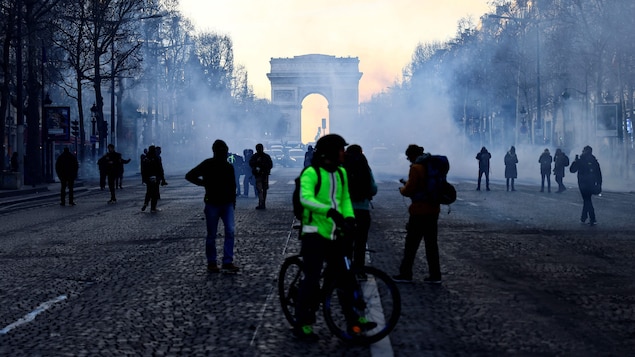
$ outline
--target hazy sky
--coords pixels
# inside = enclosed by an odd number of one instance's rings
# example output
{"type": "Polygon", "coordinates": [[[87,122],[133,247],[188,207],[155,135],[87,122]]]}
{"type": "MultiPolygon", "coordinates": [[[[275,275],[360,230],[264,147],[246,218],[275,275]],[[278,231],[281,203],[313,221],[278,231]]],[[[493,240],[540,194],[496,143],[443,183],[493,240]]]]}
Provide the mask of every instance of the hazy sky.
{"type": "Polygon", "coordinates": [[[360,81],[360,102],[366,101],[375,93],[381,92],[400,79],[403,68],[409,64],[413,52],[417,44],[451,39],[456,34],[458,21],[465,17],[472,17],[475,21],[488,10],[488,0],[323,0],[319,1],[297,0],[241,0],[221,1],[199,0],[180,0],[182,13],[192,21],[198,30],[210,31],[229,36],[233,40],[235,63],[245,66],[256,96],[270,99],[270,84],[266,76],[270,69],[270,59],[310,54],[322,54],[343,57],[358,57],[360,61],[359,67],[363,75],[360,81]]]}

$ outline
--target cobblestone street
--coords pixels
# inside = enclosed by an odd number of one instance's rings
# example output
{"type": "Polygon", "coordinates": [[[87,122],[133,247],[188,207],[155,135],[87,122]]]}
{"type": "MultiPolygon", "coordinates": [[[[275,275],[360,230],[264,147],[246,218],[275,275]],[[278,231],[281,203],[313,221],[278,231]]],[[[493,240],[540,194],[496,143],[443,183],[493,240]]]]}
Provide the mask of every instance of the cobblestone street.
{"type": "MultiPolygon", "coordinates": [[[[518,185],[519,192],[506,192],[494,183],[492,192],[477,192],[473,181],[456,182],[460,199],[441,215],[439,239],[443,284],[438,287],[422,283],[427,273],[423,245],[416,260],[414,284],[401,284],[402,316],[390,339],[370,348],[350,346],[331,336],[320,316],[316,328],[321,340],[313,345],[294,340],[279,305],[275,281],[283,258],[298,251],[297,231],[292,228],[291,190],[295,170],[281,169],[273,172],[266,211],[255,210],[255,198],[239,198],[236,213],[237,238],[235,263],[242,268],[238,274],[208,274],[205,270],[204,245],[203,189],[184,182],[181,176],[168,178],[170,185],[162,189],[159,213],[140,212],[144,189],[135,178],[127,179],[128,186],[118,192],[116,205],[107,205],[108,194],[87,183],[73,207],[59,207],[54,185],[50,196],[33,201],[4,200],[0,206],[2,233],[0,246],[0,356],[119,356],[126,355],[203,356],[354,356],[559,355],[628,356],[635,350],[635,228],[630,218],[634,194],[609,192],[594,198],[599,224],[593,228],[579,223],[581,200],[576,188],[561,194],[540,194],[536,187],[518,185]]],[[[375,197],[370,241],[370,264],[395,275],[403,251],[408,202],[397,193],[397,178],[379,177],[379,194],[375,197]]]]}

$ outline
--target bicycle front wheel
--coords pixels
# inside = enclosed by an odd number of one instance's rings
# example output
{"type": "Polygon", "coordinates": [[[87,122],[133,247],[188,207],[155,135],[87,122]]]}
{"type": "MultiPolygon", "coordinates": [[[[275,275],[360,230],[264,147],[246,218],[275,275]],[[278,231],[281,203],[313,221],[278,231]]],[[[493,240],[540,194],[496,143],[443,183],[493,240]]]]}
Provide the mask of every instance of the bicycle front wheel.
{"type": "Polygon", "coordinates": [[[345,341],[361,345],[367,345],[378,341],[387,336],[395,327],[400,316],[401,308],[400,294],[397,285],[386,273],[374,267],[366,266],[352,271],[355,276],[355,286],[352,290],[354,295],[348,304],[353,306],[348,307],[349,311],[345,311],[341,299],[346,296],[344,290],[338,287],[336,281],[325,289],[325,298],[323,304],[323,314],[327,325],[333,334],[345,341]],[[367,321],[370,326],[377,325],[367,330],[363,329],[352,328],[351,315],[351,307],[355,317],[362,321],[367,321]]]}
{"type": "Polygon", "coordinates": [[[285,317],[292,326],[295,326],[297,322],[295,310],[297,302],[300,281],[304,278],[303,267],[303,262],[299,256],[291,256],[284,261],[279,272],[278,283],[278,290],[281,306],[285,317]]]}

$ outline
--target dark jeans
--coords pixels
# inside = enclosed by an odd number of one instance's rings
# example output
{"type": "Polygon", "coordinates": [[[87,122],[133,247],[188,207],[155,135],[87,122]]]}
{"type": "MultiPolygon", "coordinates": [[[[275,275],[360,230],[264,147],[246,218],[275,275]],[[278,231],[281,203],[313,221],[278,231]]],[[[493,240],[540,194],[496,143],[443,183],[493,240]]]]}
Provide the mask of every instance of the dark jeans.
{"type": "Polygon", "coordinates": [[[596,222],[596,218],[594,208],[592,202],[592,194],[590,190],[580,190],[583,201],[583,206],[581,216],[581,221],[586,221],[587,217],[589,218],[591,222],[596,222]]]}
{"type": "Polygon", "coordinates": [[[481,181],[483,174],[485,174],[486,188],[489,189],[489,170],[480,170],[479,168],[478,181],[477,189],[481,190],[480,189],[481,185],[481,181]]]}
{"type": "Polygon", "coordinates": [[[255,180],[256,184],[256,188],[258,195],[259,202],[258,206],[263,207],[263,209],[266,205],[266,201],[267,191],[269,187],[269,176],[267,175],[258,175],[260,176],[256,176],[255,180]]]}
{"type": "Polygon", "coordinates": [[[546,179],[548,187],[548,192],[551,192],[551,187],[550,174],[548,173],[546,174],[541,174],[542,179],[541,182],[541,192],[545,191],[544,190],[545,182],[546,179]]]}
{"type": "Polygon", "coordinates": [[[217,236],[219,220],[223,222],[224,228],[224,234],[223,251],[222,264],[228,264],[233,262],[234,254],[235,235],[234,206],[234,202],[231,203],[215,205],[206,203],[204,211],[206,219],[206,226],[207,230],[206,241],[206,256],[208,264],[216,264],[218,255],[215,240],[217,236]]]}
{"type": "Polygon", "coordinates": [[[417,252],[423,237],[425,244],[426,256],[429,270],[429,274],[432,279],[441,279],[439,256],[437,239],[438,229],[438,214],[429,214],[427,215],[410,215],[407,227],[407,233],[405,241],[404,256],[400,268],[400,274],[407,277],[412,277],[413,273],[413,267],[417,252]]]}
{"type": "Polygon", "coordinates": [[[354,266],[361,267],[365,265],[366,247],[368,239],[368,233],[370,228],[371,220],[370,211],[363,209],[355,209],[354,212],[356,224],[356,230],[354,238],[353,247],[353,256],[352,258],[354,266]]]}
{"type": "Polygon", "coordinates": [[[73,204],[74,202],[74,194],[73,190],[74,186],[74,180],[70,179],[72,180],[61,180],[61,189],[60,196],[62,205],[63,204],[65,204],[66,189],[68,188],[69,194],[68,193],[69,200],[69,204],[73,204]]]}

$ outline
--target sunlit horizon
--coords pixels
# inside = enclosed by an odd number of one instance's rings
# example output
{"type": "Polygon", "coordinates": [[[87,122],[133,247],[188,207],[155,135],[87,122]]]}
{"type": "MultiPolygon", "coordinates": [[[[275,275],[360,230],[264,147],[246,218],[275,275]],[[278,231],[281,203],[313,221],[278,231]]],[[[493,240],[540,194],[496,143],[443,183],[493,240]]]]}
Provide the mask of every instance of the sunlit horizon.
{"type": "MultiPolygon", "coordinates": [[[[456,35],[459,19],[470,18],[475,22],[489,9],[488,0],[451,0],[443,2],[426,2],[418,0],[383,0],[371,2],[363,0],[309,2],[286,0],[275,0],[267,2],[237,0],[220,5],[203,0],[181,0],[180,8],[184,15],[192,21],[198,31],[206,31],[227,35],[232,39],[235,64],[244,66],[247,71],[249,83],[257,97],[271,99],[271,86],[266,75],[270,70],[270,58],[281,58],[312,54],[321,54],[340,57],[359,57],[359,70],[363,73],[359,86],[359,103],[369,100],[373,95],[386,90],[401,80],[403,69],[410,63],[413,52],[419,43],[441,42],[449,40],[456,35]]],[[[307,97],[303,102],[302,142],[313,141],[322,118],[328,118],[328,108],[324,108],[322,101],[307,97]]]]}

